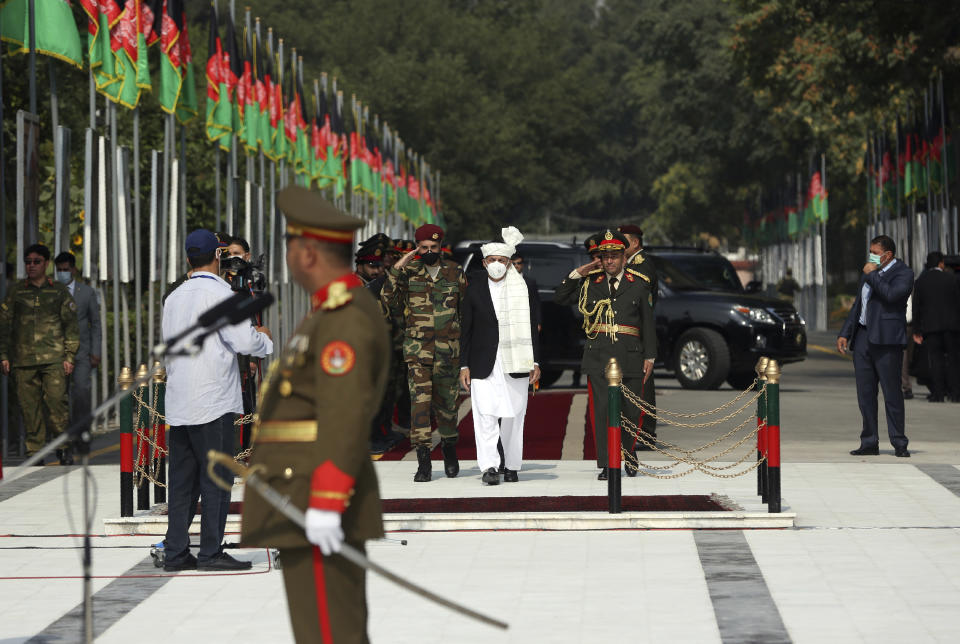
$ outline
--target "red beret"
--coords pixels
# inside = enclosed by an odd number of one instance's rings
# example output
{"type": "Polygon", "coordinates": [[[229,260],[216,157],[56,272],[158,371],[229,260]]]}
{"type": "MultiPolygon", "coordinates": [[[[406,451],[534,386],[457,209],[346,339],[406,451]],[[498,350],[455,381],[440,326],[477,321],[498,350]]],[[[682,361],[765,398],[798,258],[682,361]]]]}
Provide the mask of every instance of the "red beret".
{"type": "Polygon", "coordinates": [[[433,224],[425,224],[417,229],[415,232],[415,240],[418,242],[426,240],[431,240],[438,241],[442,239],[444,235],[444,232],[442,228],[433,224]]]}
{"type": "Polygon", "coordinates": [[[643,233],[642,229],[638,226],[634,224],[626,224],[618,227],[618,231],[622,233],[636,235],[642,237],[643,233]]]}

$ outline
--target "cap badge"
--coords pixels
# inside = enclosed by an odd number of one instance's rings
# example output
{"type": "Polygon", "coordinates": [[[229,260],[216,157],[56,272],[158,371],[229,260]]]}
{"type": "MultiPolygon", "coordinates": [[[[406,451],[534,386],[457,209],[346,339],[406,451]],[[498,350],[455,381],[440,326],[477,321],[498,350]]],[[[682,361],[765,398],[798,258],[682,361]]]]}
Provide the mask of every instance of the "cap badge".
{"type": "Polygon", "coordinates": [[[613,234],[611,231],[607,230],[604,236],[605,241],[606,240],[612,240],[613,238],[613,234]]]}
{"type": "Polygon", "coordinates": [[[439,234],[435,232],[431,235],[431,238],[434,240],[438,240],[439,238],[439,234]]]}

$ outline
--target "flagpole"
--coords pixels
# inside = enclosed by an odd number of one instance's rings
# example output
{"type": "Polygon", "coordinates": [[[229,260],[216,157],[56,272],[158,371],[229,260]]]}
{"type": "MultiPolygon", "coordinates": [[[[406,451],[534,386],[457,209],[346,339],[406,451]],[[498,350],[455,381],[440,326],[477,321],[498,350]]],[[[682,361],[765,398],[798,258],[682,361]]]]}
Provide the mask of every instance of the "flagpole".
{"type": "Polygon", "coordinates": [[[37,112],[36,68],[36,19],[35,0],[28,0],[28,21],[29,39],[30,43],[29,47],[28,70],[29,103],[30,113],[36,116],[37,112]]]}
{"type": "Polygon", "coordinates": [[[132,138],[132,149],[133,159],[131,165],[133,189],[134,229],[134,272],[136,335],[136,344],[135,363],[139,364],[144,360],[143,347],[142,298],[142,273],[140,269],[142,264],[141,249],[141,226],[140,165],[140,111],[138,103],[133,110],[132,138]]]}
{"type": "Polygon", "coordinates": [[[957,241],[957,231],[955,225],[951,227],[949,220],[949,202],[950,198],[949,189],[949,162],[947,146],[947,127],[946,114],[943,95],[943,75],[941,70],[938,81],[939,85],[939,97],[941,116],[941,132],[943,180],[943,194],[944,202],[943,206],[944,220],[944,225],[950,232],[949,246],[942,250],[952,252],[955,250],[957,241]]]}
{"type": "Polygon", "coordinates": [[[121,319],[120,296],[119,243],[121,243],[116,234],[117,226],[118,193],[117,188],[117,177],[119,169],[117,162],[117,120],[116,105],[107,98],[107,105],[110,139],[110,152],[108,162],[110,170],[109,185],[111,211],[110,216],[112,234],[108,237],[108,241],[112,241],[110,253],[113,267],[112,296],[114,321],[113,328],[113,339],[114,373],[119,375],[121,366],[121,327],[124,323],[117,323],[121,319]]]}
{"type": "MultiPolygon", "coordinates": [[[[6,237],[6,224],[5,165],[4,142],[5,137],[2,126],[4,122],[3,81],[3,67],[0,63],[0,248],[6,253],[7,244],[6,237]]],[[[3,412],[0,416],[0,460],[7,455],[9,429],[8,424],[8,414],[3,412]]],[[[8,376],[0,372],[0,408],[8,410],[8,376]]],[[[0,272],[0,301],[5,300],[7,287],[5,265],[4,270],[0,272]]],[[[0,12],[0,32],[2,32],[2,12],[0,12]]]]}
{"type": "MultiPolygon", "coordinates": [[[[245,152],[246,182],[244,197],[245,203],[245,218],[244,237],[248,244],[253,243],[253,211],[252,192],[255,181],[255,168],[250,152],[245,143],[243,143],[245,152]]],[[[245,31],[244,46],[246,50],[245,55],[251,60],[251,82],[253,73],[252,64],[254,60],[252,52],[251,38],[252,28],[250,7],[245,9],[245,31]]],[[[251,109],[249,98],[247,96],[247,105],[244,106],[245,114],[247,109],[251,109]]],[[[248,92],[252,91],[254,87],[250,86],[248,92]]]]}
{"type": "Polygon", "coordinates": [[[149,233],[148,278],[148,348],[155,346],[155,309],[154,284],[157,280],[157,268],[158,253],[163,239],[159,237],[158,222],[159,197],[158,184],[158,176],[160,160],[158,151],[154,149],[151,152],[150,175],[149,233]]]}
{"type": "MultiPolygon", "coordinates": [[[[265,163],[264,144],[261,140],[258,150],[258,154],[260,181],[258,192],[257,205],[257,238],[256,242],[258,253],[263,253],[265,241],[264,220],[264,210],[263,191],[266,185],[266,176],[265,163]]],[[[260,17],[255,18],[255,27],[256,45],[254,48],[254,57],[259,56],[261,44],[261,26],[260,17]]],[[[262,83],[263,81],[258,70],[258,80],[262,83]]],[[[255,62],[259,62],[259,58],[255,58],[255,62]]],[[[262,130],[259,135],[264,136],[262,130]]],[[[258,103],[257,110],[261,109],[258,103]]],[[[252,243],[252,239],[247,241],[252,243]]]]}

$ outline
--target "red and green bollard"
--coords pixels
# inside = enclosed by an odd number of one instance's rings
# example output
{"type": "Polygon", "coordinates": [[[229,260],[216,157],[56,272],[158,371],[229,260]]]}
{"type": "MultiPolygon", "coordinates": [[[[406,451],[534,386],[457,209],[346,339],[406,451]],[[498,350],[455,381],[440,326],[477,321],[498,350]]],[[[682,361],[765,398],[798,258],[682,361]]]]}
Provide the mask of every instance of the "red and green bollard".
{"type": "MultiPolygon", "coordinates": [[[[761,462],[757,467],[757,494],[761,497],[763,502],[766,502],[766,484],[767,464],[763,459],[765,455],[765,447],[764,443],[765,435],[766,417],[765,398],[766,394],[762,394],[758,397],[757,408],[757,460],[761,462]]],[[[765,373],[768,362],[768,358],[762,356],[758,361],[755,368],[758,378],[757,389],[761,392],[766,381],[765,373]]]]}
{"type": "Polygon", "coordinates": [[[780,415],[779,395],[780,369],[776,360],[770,359],[765,370],[767,393],[766,407],[765,450],[767,456],[766,499],[769,513],[781,513],[780,415]]]}
{"type": "MultiPolygon", "coordinates": [[[[147,368],[145,364],[141,364],[136,375],[137,382],[141,383],[137,389],[137,396],[142,403],[138,403],[137,411],[136,438],[136,456],[137,466],[141,471],[148,472],[152,459],[152,453],[150,439],[152,434],[148,426],[149,421],[148,394],[149,381],[147,368]]],[[[137,510],[150,510],[150,494],[149,483],[146,477],[140,477],[137,489],[137,510]]]]}
{"type": "Polygon", "coordinates": [[[120,390],[130,392],[119,400],[120,443],[121,457],[120,467],[121,503],[121,517],[133,516],[133,413],[132,386],[134,381],[133,376],[129,367],[123,367],[118,378],[118,386],[120,390]]]}
{"type": "Polygon", "coordinates": [[[154,398],[152,405],[157,414],[153,421],[153,434],[158,452],[158,465],[154,490],[154,503],[166,503],[166,458],[164,454],[166,447],[166,425],[164,417],[165,413],[165,388],[166,372],[159,362],[155,362],[153,370],[154,398]]]}
{"type": "Polygon", "coordinates": [[[608,513],[621,513],[621,418],[620,410],[622,373],[615,358],[610,358],[605,373],[608,384],[607,452],[608,458],[608,513]]]}

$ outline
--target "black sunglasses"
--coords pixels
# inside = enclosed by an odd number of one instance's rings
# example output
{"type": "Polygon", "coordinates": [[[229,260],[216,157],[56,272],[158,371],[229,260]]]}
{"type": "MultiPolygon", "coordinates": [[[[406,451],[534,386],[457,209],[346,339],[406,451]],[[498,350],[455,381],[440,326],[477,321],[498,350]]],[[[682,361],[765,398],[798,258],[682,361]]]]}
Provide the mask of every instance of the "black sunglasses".
{"type": "Polygon", "coordinates": [[[43,263],[47,260],[41,259],[26,259],[24,261],[26,265],[38,265],[43,263]]]}

